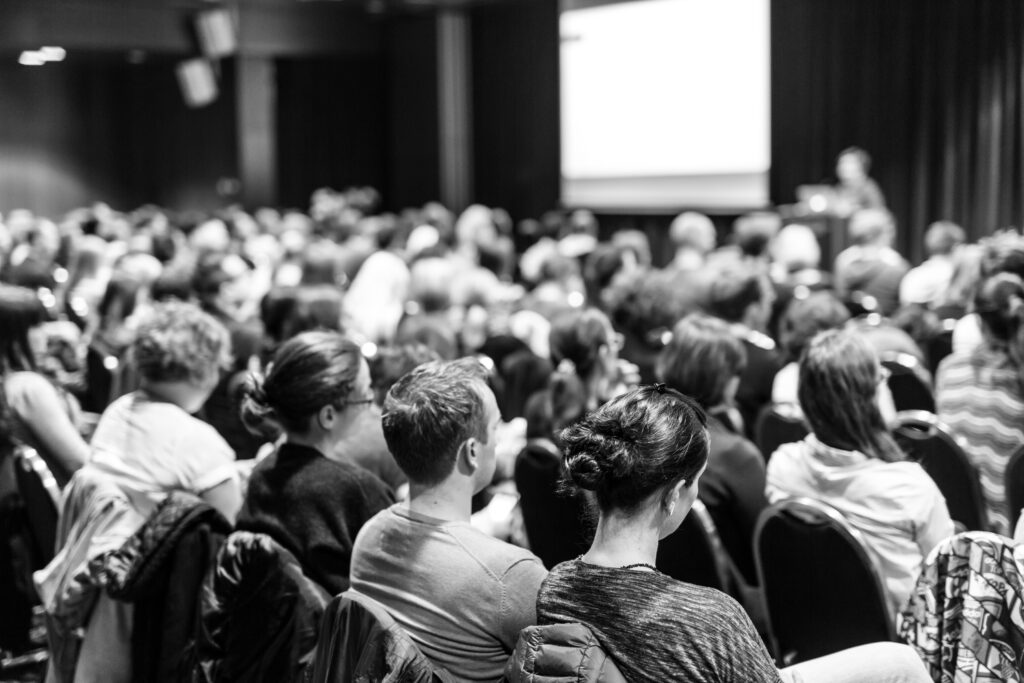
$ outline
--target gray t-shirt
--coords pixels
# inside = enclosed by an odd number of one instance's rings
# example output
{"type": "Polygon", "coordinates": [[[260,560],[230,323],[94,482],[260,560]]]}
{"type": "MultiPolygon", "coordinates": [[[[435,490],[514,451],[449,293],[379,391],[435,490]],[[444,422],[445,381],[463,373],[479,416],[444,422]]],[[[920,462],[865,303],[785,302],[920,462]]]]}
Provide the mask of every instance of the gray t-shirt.
{"type": "Polygon", "coordinates": [[[627,679],[633,682],[686,681],[690,683],[780,683],[780,676],[746,613],[732,598],[716,590],[677,581],[661,573],[595,566],[577,559],[557,565],[543,584],[537,607],[539,624],[582,623],[590,629],[627,679]]]}
{"type": "Polygon", "coordinates": [[[415,513],[404,503],[399,503],[377,514],[362,527],[353,546],[350,577],[352,590],[376,600],[386,608],[430,660],[462,679],[474,681],[498,681],[523,627],[536,624],[536,597],[547,573],[539,559],[527,550],[499,541],[464,522],[450,522],[415,513]]]}

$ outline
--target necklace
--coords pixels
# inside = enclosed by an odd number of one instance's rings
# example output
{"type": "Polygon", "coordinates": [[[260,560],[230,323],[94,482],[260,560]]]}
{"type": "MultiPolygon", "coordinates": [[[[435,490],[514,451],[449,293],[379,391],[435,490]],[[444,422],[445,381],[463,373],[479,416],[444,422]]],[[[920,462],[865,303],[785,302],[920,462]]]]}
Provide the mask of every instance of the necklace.
{"type": "Polygon", "coordinates": [[[619,567],[619,569],[630,570],[628,569],[643,568],[647,568],[657,573],[661,572],[654,566],[650,564],[646,563],[635,563],[619,567]]]}

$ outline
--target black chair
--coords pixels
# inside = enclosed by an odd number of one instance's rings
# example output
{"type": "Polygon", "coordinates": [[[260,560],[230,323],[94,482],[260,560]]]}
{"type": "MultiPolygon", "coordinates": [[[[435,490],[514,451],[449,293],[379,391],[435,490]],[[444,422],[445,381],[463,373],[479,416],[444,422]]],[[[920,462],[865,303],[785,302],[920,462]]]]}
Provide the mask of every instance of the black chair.
{"type": "Polygon", "coordinates": [[[20,444],[14,451],[14,467],[17,486],[25,507],[25,511],[33,544],[34,569],[42,569],[52,560],[55,553],[56,533],[61,496],[56,480],[41,456],[34,449],[20,444]]]}
{"type": "Polygon", "coordinates": [[[870,559],[860,533],[851,527],[839,512],[827,505],[811,499],[798,498],[777,503],[765,510],[759,518],[754,537],[755,558],[779,665],[789,665],[871,642],[895,640],[894,620],[889,610],[882,582],[870,559]]]}
{"type": "Polygon", "coordinates": [[[898,414],[892,435],[909,458],[919,463],[932,478],[945,498],[951,518],[961,524],[969,531],[986,530],[984,506],[977,472],[948,428],[939,421],[935,415],[922,411],[906,411],[898,414]]]}
{"type": "Polygon", "coordinates": [[[914,356],[904,353],[889,353],[883,355],[880,363],[890,371],[888,386],[892,395],[897,411],[920,410],[935,413],[935,402],[931,388],[924,378],[928,376],[926,370],[914,356]]]}
{"type": "Polygon", "coordinates": [[[656,564],[659,570],[677,580],[717,589],[727,593],[733,593],[733,586],[731,562],[709,513],[703,503],[697,500],[678,530],[659,543],[656,564]]]}
{"type": "Polygon", "coordinates": [[[957,322],[957,319],[944,319],[942,322],[942,330],[936,333],[925,342],[925,350],[928,361],[928,369],[934,378],[941,361],[946,357],[952,353],[953,346],[952,345],[953,331],[957,322]]]}
{"type": "Polygon", "coordinates": [[[1009,517],[1011,524],[1011,531],[1015,528],[1022,509],[1024,505],[1024,445],[1010,457],[1005,473],[1006,496],[1009,508],[1009,517]]]}
{"type": "Polygon", "coordinates": [[[771,405],[766,405],[759,413],[755,427],[755,441],[766,461],[770,459],[771,455],[783,444],[800,441],[808,435],[810,430],[802,418],[787,415],[780,411],[778,407],[771,405]]]}

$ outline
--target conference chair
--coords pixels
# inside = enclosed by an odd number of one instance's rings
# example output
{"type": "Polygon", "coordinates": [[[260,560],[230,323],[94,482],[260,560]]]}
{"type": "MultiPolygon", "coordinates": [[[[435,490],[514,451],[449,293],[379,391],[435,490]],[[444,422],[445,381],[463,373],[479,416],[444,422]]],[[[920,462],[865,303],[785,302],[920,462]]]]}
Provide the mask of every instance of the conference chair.
{"type": "Polygon", "coordinates": [[[1010,528],[1014,530],[1024,505],[1024,445],[1010,457],[1005,473],[1006,494],[1009,510],[1010,528]]]}
{"type": "Polygon", "coordinates": [[[955,319],[944,319],[942,322],[942,330],[936,333],[925,342],[925,350],[928,360],[928,369],[934,378],[939,364],[944,358],[952,353],[952,343],[953,333],[957,320],[955,319]]]}
{"type": "Polygon", "coordinates": [[[925,379],[928,375],[922,364],[913,356],[905,353],[887,353],[882,356],[880,363],[891,372],[887,383],[893,398],[895,406],[898,411],[919,410],[935,413],[935,403],[931,388],[925,379]]]}
{"type": "Polygon", "coordinates": [[[702,502],[697,500],[677,531],[661,541],[659,545],[656,563],[659,570],[675,579],[720,590],[727,593],[734,593],[733,571],[730,560],[710,514],[702,502]]]}
{"type": "Polygon", "coordinates": [[[762,408],[755,424],[755,442],[767,462],[775,451],[783,444],[800,441],[809,434],[809,429],[803,419],[791,415],[787,415],[776,406],[769,404],[762,408]]]}
{"type": "Polygon", "coordinates": [[[790,665],[859,645],[895,639],[894,620],[889,610],[882,582],[868,555],[862,536],[832,507],[811,499],[795,498],[772,505],[760,515],[754,534],[755,560],[759,579],[764,595],[776,658],[780,666],[790,665]]]}
{"type": "Polygon", "coordinates": [[[55,478],[43,459],[33,448],[23,445],[18,445],[13,452],[15,476],[18,490],[23,502],[33,547],[33,569],[40,569],[48,564],[55,554],[56,532],[61,498],[61,494],[55,478]]]}
{"type": "Polygon", "coordinates": [[[924,411],[906,411],[898,413],[892,434],[899,445],[911,460],[918,462],[932,478],[945,498],[950,516],[967,530],[986,530],[984,507],[977,472],[948,427],[942,424],[935,415],[924,411]]]}

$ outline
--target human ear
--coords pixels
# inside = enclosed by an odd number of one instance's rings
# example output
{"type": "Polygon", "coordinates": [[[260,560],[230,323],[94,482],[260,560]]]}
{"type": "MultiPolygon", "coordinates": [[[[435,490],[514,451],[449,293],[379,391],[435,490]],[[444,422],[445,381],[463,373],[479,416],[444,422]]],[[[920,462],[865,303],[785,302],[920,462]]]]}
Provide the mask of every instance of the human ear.
{"type": "Polygon", "coordinates": [[[317,412],[317,421],[320,427],[325,430],[330,430],[333,426],[336,415],[334,407],[330,405],[325,405],[317,412]]]}
{"type": "Polygon", "coordinates": [[[479,467],[479,462],[477,458],[477,444],[476,439],[471,437],[464,442],[460,448],[460,458],[464,460],[468,471],[471,473],[475,472],[479,467]]]}

